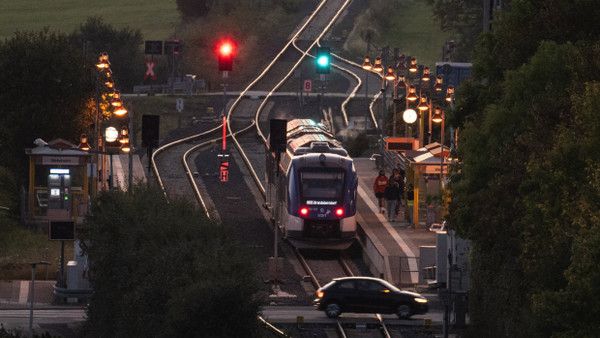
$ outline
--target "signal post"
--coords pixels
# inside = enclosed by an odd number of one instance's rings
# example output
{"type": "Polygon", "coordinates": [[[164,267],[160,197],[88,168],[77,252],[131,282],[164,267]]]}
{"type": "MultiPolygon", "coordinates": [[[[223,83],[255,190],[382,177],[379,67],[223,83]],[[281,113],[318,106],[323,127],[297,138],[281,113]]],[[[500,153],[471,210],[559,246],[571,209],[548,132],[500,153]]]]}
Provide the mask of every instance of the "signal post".
{"type": "Polygon", "coordinates": [[[233,61],[233,57],[235,53],[235,47],[232,41],[223,38],[217,45],[218,67],[219,71],[222,71],[223,82],[223,102],[222,123],[223,127],[222,140],[222,152],[218,154],[219,164],[219,176],[221,182],[228,182],[229,174],[229,155],[226,148],[226,139],[227,129],[226,125],[227,117],[227,85],[228,72],[232,71],[233,61]]]}

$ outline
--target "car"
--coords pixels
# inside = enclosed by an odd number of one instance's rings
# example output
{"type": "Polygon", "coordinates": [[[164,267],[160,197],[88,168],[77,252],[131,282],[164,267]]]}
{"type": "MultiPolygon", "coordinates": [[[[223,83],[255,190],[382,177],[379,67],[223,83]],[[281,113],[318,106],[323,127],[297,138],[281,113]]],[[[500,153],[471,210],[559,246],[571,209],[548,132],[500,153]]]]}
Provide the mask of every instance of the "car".
{"type": "Polygon", "coordinates": [[[407,319],[416,314],[423,314],[428,312],[428,302],[427,298],[418,293],[401,290],[388,282],[382,279],[370,277],[344,277],[340,278],[335,278],[330,282],[317,290],[317,298],[313,300],[313,305],[317,310],[324,311],[327,316],[334,319],[344,312],[363,313],[395,314],[401,319],[407,319]]]}

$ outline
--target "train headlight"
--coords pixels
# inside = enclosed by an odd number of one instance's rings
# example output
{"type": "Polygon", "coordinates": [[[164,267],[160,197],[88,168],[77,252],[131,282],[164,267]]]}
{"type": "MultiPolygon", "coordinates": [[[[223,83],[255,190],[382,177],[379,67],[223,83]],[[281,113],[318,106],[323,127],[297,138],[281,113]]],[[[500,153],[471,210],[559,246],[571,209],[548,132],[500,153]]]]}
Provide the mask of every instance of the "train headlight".
{"type": "Polygon", "coordinates": [[[300,214],[304,216],[308,215],[308,208],[306,207],[302,207],[300,210],[300,214]]]}
{"type": "Polygon", "coordinates": [[[344,209],[342,208],[338,208],[335,210],[335,214],[340,217],[344,215],[344,209]]]}

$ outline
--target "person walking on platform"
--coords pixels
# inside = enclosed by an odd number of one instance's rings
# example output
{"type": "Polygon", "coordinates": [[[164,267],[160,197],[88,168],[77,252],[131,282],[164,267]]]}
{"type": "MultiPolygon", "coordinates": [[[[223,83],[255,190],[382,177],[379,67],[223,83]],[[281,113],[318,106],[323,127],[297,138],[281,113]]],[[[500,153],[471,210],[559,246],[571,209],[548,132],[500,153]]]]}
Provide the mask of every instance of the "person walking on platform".
{"type": "Polygon", "coordinates": [[[415,226],[414,225],[413,219],[414,207],[414,191],[413,186],[414,185],[410,184],[408,186],[406,202],[409,210],[409,219],[408,217],[409,223],[409,227],[415,226]]]}
{"type": "Polygon", "coordinates": [[[383,214],[385,210],[385,190],[388,185],[389,185],[389,181],[385,174],[385,170],[380,170],[379,175],[375,180],[374,183],[374,187],[373,187],[375,195],[378,200],[380,211],[383,214]]]}
{"type": "Polygon", "coordinates": [[[399,210],[402,205],[402,201],[404,197],[404,172],[400,170],[396,168],[392,170],[392,174],[389,179],[390,183],[394,182],[398,183],[398,194],[396,206],[395,210],[395,214],[398,215],[399,214],[399,210]]]}
{"type": "Polygon", "coordinates": [[[388,221],[393,222],[396,216],[396,204],[398,200],[398,195],[399,187],[397,181],[391,181],[386,188],[384,194],[387,201],[387,205],[388,221]]]}

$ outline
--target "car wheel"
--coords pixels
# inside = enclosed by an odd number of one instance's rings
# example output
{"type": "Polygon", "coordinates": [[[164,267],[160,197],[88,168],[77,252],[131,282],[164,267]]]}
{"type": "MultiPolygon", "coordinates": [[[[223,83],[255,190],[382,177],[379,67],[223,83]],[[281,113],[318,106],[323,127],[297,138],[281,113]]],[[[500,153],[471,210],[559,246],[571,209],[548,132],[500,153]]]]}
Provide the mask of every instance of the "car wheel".
{"type": "Polygon", "coordinates": [[[411,311],[410,306],[409,306],[405,304],[400,304],[402,305],[399,305],[396,312],[397,316],[401,319],[408,319],[412,315],[411,311]]]}
{"type": "Polygon", "coordinates": [[[341,313],[341,306],[336,303],[329,303],[326,307],[325,312],[327,316],[331,318],[335,318],[339,316],[341,313]]]}

